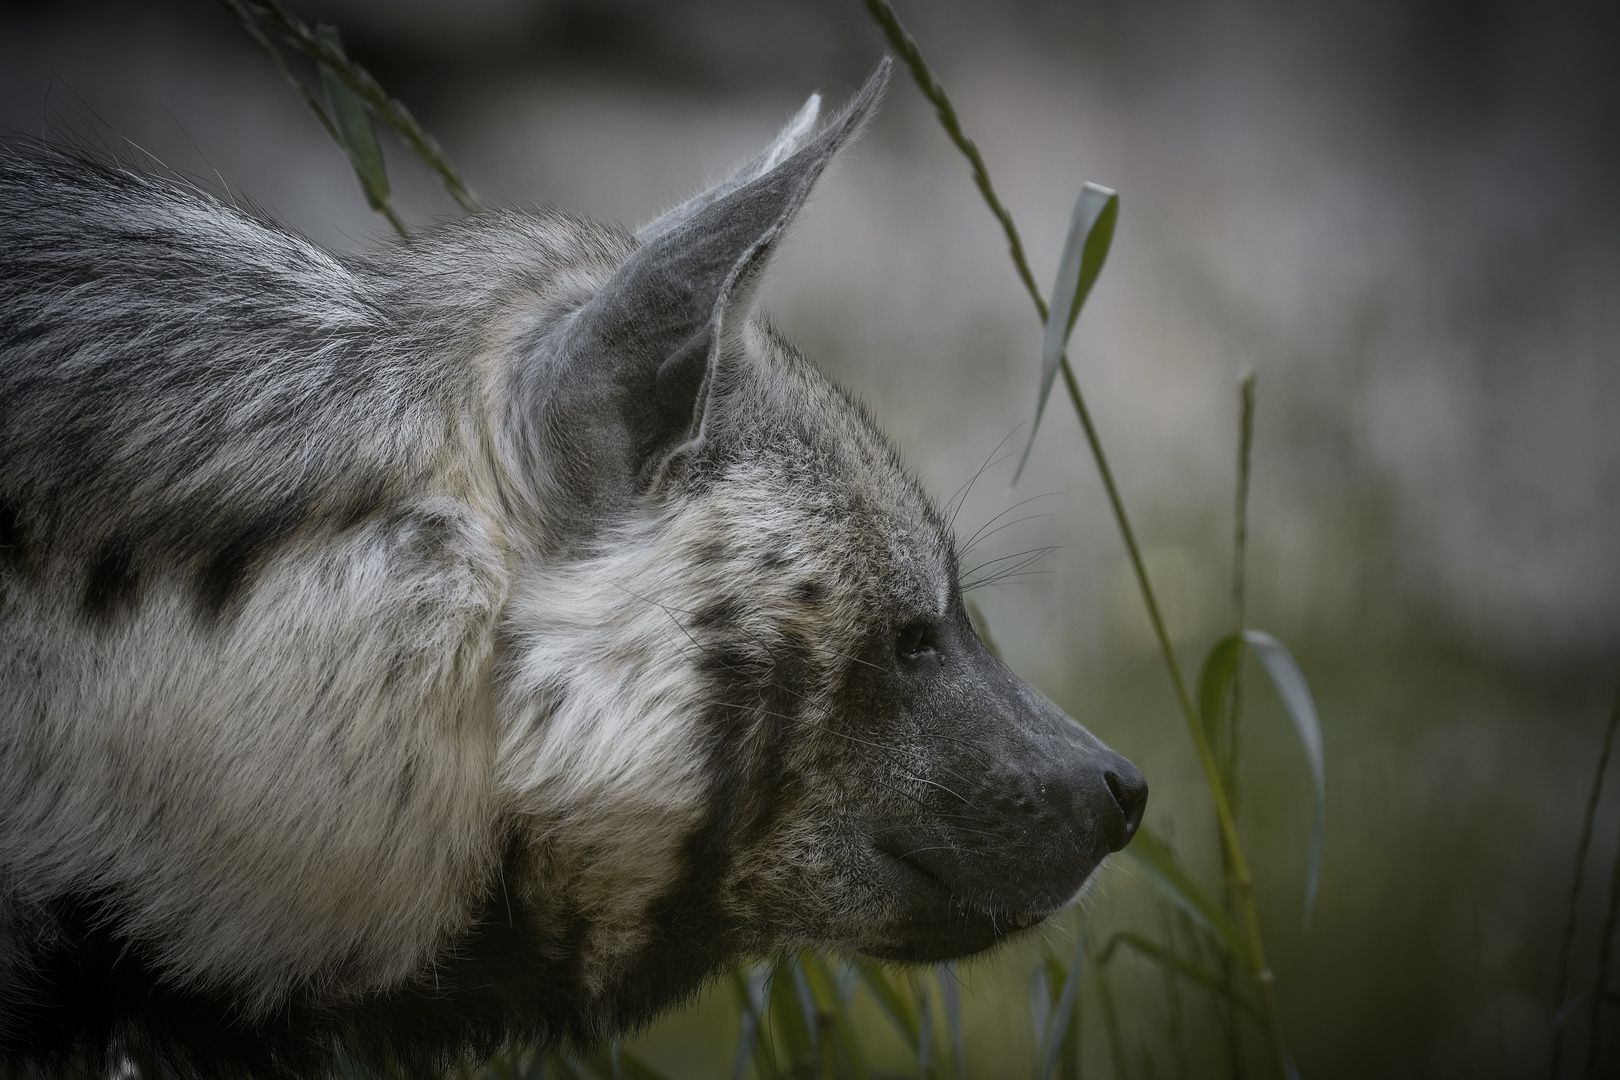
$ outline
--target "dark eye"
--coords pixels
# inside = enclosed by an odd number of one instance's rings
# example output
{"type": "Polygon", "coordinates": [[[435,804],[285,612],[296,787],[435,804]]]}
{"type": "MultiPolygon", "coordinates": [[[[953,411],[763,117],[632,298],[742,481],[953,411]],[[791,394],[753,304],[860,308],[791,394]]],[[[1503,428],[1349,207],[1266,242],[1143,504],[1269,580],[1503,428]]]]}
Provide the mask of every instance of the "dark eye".
{"type": "Polygon", "coordinates": [[[901,658],[911,660],[920,658],[935,651],[934,639],[931,626],[922,620],[905,625],[898,633],[896,639],[896,652],[901,658]]]}

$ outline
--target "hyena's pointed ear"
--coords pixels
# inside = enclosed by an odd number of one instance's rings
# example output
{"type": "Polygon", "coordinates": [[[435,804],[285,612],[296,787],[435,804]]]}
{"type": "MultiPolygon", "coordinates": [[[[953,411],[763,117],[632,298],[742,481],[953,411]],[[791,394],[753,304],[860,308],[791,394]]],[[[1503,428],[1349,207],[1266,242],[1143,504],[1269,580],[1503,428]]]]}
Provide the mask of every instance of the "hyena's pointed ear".
{"type": "Polygon", "coordinates": [[[821,130],[812,134],[814,98],[740,181],[726,183],[650,226],[645,242],[573,320],[566,345],[569,384],[554,401],[553,419],[573,413],[568,443],[581,458],[573,469],[603,497],[625,487],[644,490],[657,485],[670,461],[702,442],[716,367],[745,322],[761,270],[826,166],[860,129],[886,85],[891,65],[886,58],[848,106],[821,130]]]}
{"type": "Polygon", "coordinates": [[[766,149],[738,169],[723,182],[678,206],[637,230],[636,238],[644,243],[648,243],[688,220],[699,211],[745,184],[757,179],[782,164],[804,141],[814,128],[819,115],[821,96],[813,93],[795,115],[766,149]]]}

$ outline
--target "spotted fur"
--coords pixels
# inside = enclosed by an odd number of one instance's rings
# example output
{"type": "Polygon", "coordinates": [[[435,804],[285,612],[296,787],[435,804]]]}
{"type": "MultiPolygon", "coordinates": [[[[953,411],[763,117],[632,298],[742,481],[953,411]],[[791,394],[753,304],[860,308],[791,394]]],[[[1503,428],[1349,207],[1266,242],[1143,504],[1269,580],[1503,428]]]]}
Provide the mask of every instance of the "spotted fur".
{"type": "Polygon", "coordinates": [[[814,102],[738,176],[634,235],[550,211],[484,214],[368,255],[335,256],[282,227],[169,180],[63,154],[16,152],[0,161],[0,940],[0,1063],[96,1068],[111,1053],[137,1053],[173,1075],[323,1076],[341,1062],[431,1076],[462,1055],[513,1042],[588,1041],[638,1025],[737,958],[809,943],[908,960],[971,953],[1062,906],[1140,818],[1140,777],[989,658],[964,618],[949,530],[862,410],[750,310],[753,283],[819,174],[857,129],[880,91],[886,66],[847,110],[817,132],[814,102]]]}

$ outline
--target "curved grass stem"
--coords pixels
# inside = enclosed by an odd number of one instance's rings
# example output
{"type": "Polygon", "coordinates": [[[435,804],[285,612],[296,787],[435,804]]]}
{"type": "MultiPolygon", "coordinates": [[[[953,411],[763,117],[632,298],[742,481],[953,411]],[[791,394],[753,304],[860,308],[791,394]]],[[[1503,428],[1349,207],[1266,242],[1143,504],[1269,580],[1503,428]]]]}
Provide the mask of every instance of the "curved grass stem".
{"type": "MultiPolygon", "coordinates": [[[[1221,839],[1232,873],[1250,954],[1244,958],[1260,994],[1271,1054],[1279,1077],[1289,1074],[1273,986],[1274,979],[1266,958],[1253,896],[1251,876],[1236,831],[1234,818],[1215,754],[1204,733],[1173,648],[1135,534],[1094,423],[1066,354],[1061,360],[1061,374],[1101,478],[1121,533],[1176,695],[1212,795],[1221,839]]],[[[995,193],[988,170],[976,145],[966,136],[942,85],[930,70],[916,42],[905,29],[887,0],[865,0],[867,9],[910,70],[916,84],[935,109],[944,130],[972,166],[975,184],[1004,231],[1016,273],[1032,300],[1043,326],[1048,318],[1048,307],[1033,279],[1014,220],[995,193]]]]}

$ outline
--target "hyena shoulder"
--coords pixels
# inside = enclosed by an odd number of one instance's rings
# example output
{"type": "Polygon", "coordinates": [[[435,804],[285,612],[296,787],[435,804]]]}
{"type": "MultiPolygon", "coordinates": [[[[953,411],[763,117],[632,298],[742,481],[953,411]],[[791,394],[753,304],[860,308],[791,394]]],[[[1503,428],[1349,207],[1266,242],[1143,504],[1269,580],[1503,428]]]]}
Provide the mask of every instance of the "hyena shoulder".
{"type": "Polygon", "coordinates": [[[271,1004],[297,988],[327,996],[396,983],[469,925],[503,851],[490,778],[494,746],[489,689],[499,617],[532,534],[515,535],[504,467],[501,354],[601,284],[633,243],[620,232],[555,214],[508,214],[444,228],[414,244],[343,260],[272,223],[167,180],[81,159],[39,155],[0,162],[0,348],[0,757],[0,906],[39,913],[62,897],[109,897],[89,920],[113,923],[174,976],[271,1004]]]}

